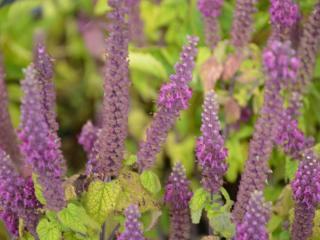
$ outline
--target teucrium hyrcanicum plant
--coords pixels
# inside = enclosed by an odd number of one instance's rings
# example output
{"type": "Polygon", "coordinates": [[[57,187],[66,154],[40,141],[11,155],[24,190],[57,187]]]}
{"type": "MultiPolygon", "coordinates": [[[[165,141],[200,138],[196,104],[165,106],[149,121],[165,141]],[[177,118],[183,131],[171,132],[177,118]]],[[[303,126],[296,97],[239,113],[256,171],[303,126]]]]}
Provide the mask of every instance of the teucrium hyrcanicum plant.
{"type": "MultiPolygon", "coordinates": [[[[131,80],[136,74],[128,68],[132,59],[136,61],[149,50],[156,55],[163,56],[170,63],[177,60],[170,57],[166,48],[151,49],[143,26],[149,27],[148,23],[142,21],[149,3],[137,0],[109,0],[103,88],[103,98],[100,123],[90,120],[83,126],[77,139],[88,157],[84,171],[68,177],[66,159],[62,152],[56,109],[56,93],[54,83],[54,59],[48,54],[42,34],[34,39],[33,61],[23,71],[20,125],[16,133],[10,118],[4,68],[0,58],[0,215],[13,239],[32,240],[99,240],[112,239],[131,240],[157,239],[167,234],[170,240],[185,240],[197,238],[192,224],[205,224],[210,238],[222,238],[240,240],[269,239],[269,236],[305,240],[316,234],[320,199],[320,161],[315,138],[307,136],[299,121],[303,94],[312,77],[320,42],[320,4],[316,4],[309,17],[304,21],[298,3],[293,0],[280,1],[270,0],[270,17],[271,33],[262,54],[257,46],[250,43],[258,0],[236,0],[231,28],[231,41],[220,41],[220,17],[224,5],[222,0],[203,0],[193,1],[189,8],[197,6],[203,20],[207,47],[200,47],[198,61],[198,44],[202,44],[197,36],[188,36],[168,81],[161,84],[150,124],[145,124],[145,136],[134,146],[129,145],[127,140],[132,137],[129,127],[131,101],[131,80]],[[269,164],[270,157],[277,155],[287,156],[285,161],[297,161],[297,171],[291,166],[281,169],[286,172],[284,188],[279,197],[268,194],[275,179],[283,179],[277,168],[273,171],[275,163],[269,164]],[[246,157],[235,204],[227,181],[232,170],[236,177],[238,169],[232,168],[235,161],[242,162],[246,157]],[[160,172],[156,162],[164,145],[168,149],[163,154],[165,159],[172,158],[171,153],[177,151],[181,160],[175,158],[171,168],[164,160],[162,168],[172,169],[164,181],[158,177],[160,172]],[[200,131],[188,137],[187,142],[194,150],[194,155],[184,149],[183,138],[189,134],[189,125],[175,123],[187,116],[198,125],[200,131]],[[211,53],[214,57],[209,59],[200,70],[207,80],[203,97],[193,99],[192,93],[199,91],[198,84],[198,62],[204,62],[211,53]],[[202,102],[201,119],[186,112],[196,102],[202,102]],[[251,110],[259,114],[253,127],[242,128],[246,121],[253,121],[251,110]],[[194,157],[198,170],[190,169],[189,163],[194,157]],[[137,45],[142,55],[130,55],[137,45]],[[243,154],[243,146],[248,147],[248,154],[243,154]],[[249,145],[245,142],[254,132],[249,145]],[[161,229],[166,223],[168,227],[167,232],[161,229]],[[236,52],[230,59],[225,55],[236,52]],[[277,200],[273,208],[270,200],[277,200]],[[301,34],[296,34],[296,30],[301,28],[301,34]],[[220,78],[224,79],[223,83],[217,82],[220,78]],[[157,229],[151,235],[150,229],[157,229]]],[[[148,55],[144,68],[156,68],[161,77],[166,76],[166,71],[153,55],[148,55]]],[[[158,6],[165,12],[172,2],[165,1],[158,6]]],[[[165,42],[171,39],[165,34],[167,30],[164,26],[158,34],[163,34],[165,42]]],[[[195,20],[191,12],[190,22],[195,20]]],[[[166,25],[160,21],[161,27],[166,25]]]]}

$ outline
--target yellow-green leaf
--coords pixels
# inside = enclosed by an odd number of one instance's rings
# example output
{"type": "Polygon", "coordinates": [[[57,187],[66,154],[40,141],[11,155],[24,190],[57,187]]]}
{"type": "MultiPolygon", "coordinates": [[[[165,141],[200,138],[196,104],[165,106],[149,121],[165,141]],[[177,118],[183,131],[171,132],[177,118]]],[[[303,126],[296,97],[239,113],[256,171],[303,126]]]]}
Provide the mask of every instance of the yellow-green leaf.
{"type": "Polygon", "coordinates": [[[142,186],[150,192],[156,194],[154,193],[158,193],[161,189],[161,184],[159,179],[157,175],[151,171],[150,170],[146,170],[148,171],[144,171],[140,176],[140,179],[142,186]]]}
{"type": "Polygon", "coordinates": [[[36,230],[40,240],[61,240],[62,236],[61,230],[60,229],[58,225],[54,222],[50,222],[47,218],[42,218],[44,219],[41,219],[38,225],[36,230]]]}
{"type": "Polygon", "coordinates": [[[35,195],[38,200],[41,204],[46,205],[46,200],[43,195],[42,191],[42,187],[41,186],[38,182],[38,176],[34,173],[32,174],[32,178],[34,185],[35,191],[35,195]]]}
{"type": "Polygon", "coordinates": [[[203,209],[205,206],[205,205],[209,199],[209,193],[204,190],[203,188],[200,188],[196,190],[190,202],[190,206],[192,223],[197,224],[201,221],[200,220],[202,213],[203,209]]]}
{"type": "Polygon", "coordinates": [[[118,181],[105,182],[99,180],[92,182],[89,186],[88,191],[85,197],[85,208],[88,214],[95,220],[100,224],[102,224],[110,213],[114,210],[117,203],[119,194],[121,189],[118,181]]]}

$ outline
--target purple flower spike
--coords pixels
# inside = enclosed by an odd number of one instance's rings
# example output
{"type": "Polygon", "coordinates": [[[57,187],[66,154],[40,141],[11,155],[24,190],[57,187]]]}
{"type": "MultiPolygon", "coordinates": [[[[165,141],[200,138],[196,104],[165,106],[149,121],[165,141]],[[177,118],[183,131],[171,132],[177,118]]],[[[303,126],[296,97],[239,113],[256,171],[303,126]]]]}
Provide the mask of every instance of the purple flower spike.
{"type": "Polygon", "coordinates": [[[312,235],[313,223],[313,218],[314,218],[317,205],[320,203],[320,160],[314,153],[312,149],[309,149],[304,151],[304,157],[300,163],[299,168],[294,179],[291,184],[292,189],[293,193],[293,197],[295,202],[295,212],[294,221],[291,230],[293,240],[301,240],[308,239],[312,235]]]}
{"type": "Polygon", "coordinates": [[[25,179],[18,174],[15,169],[11,163],[10,156],[5,153],[4,151],[0,150],[0,161],[1,165],[0,170],[0,215],[6,224],[9,230],[15,237],[18,233],[18,219],[19,217],[23,219],[28,230],[35,236],[36,234],[36,227],[41,214],[36,210],[42,206],[38,201],[35,196],[33,183],[30,177],[25,179]]]}
{"type": "Polygon", "coordinates": [[[36,39],[36,43],[34,53],[34,64],[35,68],[38,72],[38,80],[40,85],[43,90],[41,91],[42,97],[42,105],[45,113],[45,117],[48,125],[53,131],[57,132],[59,127],[56,119],[57,119],[55,108],[56,100],[55,87],[52,79],[54,75],[53,64],[53,59],[49,55],[46,50],[43,40],[39,35],[36,39]]]}
{"type": "Polygon", "coordinates": [[[180,164],[182,163],[178,163],[174,166],[165,189],[165,193],[164,200],[168,204],[170,211],[170,234],[169,239],[174,240],[178,239],[181,240],[185,240],[190,239],[190,232],[191,224],[189,208],[188,204],[192,196],[192,192],[190,190],[190,184],[186,177],[185,168],[180,164]]]}
{"type": "Polygon", "coordinates": [[[157,104],[158,110],[154,117],[150,127],[147,129],[146,140],[141,143],[137,156],[138,158],[137,162],[141,171],[152,167],[157,155],[160,151],[168,132],[175,122],[180,113],[180,111],[187,108],[189,100],[192,94],[190,89],[188,88],[188,84],[192,79],[192,73],[194,66],[194,59],[197,53],[196,45],[197,47],[198,38],[190,36],[188,39],[188,45],[184,46],[183,50],[180,56],[180,61],[175,66],[176,74],[170,76],[170,82],[162,86],[159,95],[157,104]]]}
{"type": "Polygon", "coordinates": [[[271,203],[265,203],[262,192],[260,191],[256,191],[252,193],[249,203],[248,202],[247,211],[241,223],[237,225],[236,232],[235,240],[267,240],[269,239],[267,230],[266,225],[269,219],[271,211],[271,203]]]}
{"type": "Polygon", "coordinates": [[[202,183],[204,187],[212,194],[218,192],[223,183],[223,177],[227,170],[227,165],[225,161],[227,156],[227,150],[224,146],[224,140],[220,133],[221,128],[218,117],[218,107],[215,95],[213,91],[211,91],[206,94],[203,107],[202,118],[202,124],[201,128],[202,136],[198,139],[196,147],[196,154],[198,162],[202,170],[202,183]]]}
{"type": "Polygon", "coordinates": [[[17,141],[17,137],[15,133],[15,129],[13,127],[9,113],[8,108],[8,99],[6,87],[5,88],[4,72],[2,64],[2,59],[0,55],[0,149],[1,149],[7,152],[10,156],[14,163],[18,167],[20,167],[23,163],[19,148],[17,141]]]}
{"type": "Polygon", "coordinates": [[[21,112],[21,119],[19,136],[21,140],[21,150],[25,157],[27,162],[31,164],[34,171],[39,176],[39,181],[43,189],[43,194],[47,201],[47,207],[52,210],[59,210],[65,206],[64,191],[62,187],[62,183],[65,172],[65,162],[60,149],[60,141],[56,133],[52,130],[47,121],[45,110],[42,104],[44,95],[42,86],[39,82],[38,73],[32,63],[25,71],[25,78],[22,82],[22,87],[25,95],[22,101],[21,112]]]}
{"type": "Polygon", "coordinates": [[[250,41],[253,27],[253,15],[257,10],[256,8],[257,0],[237,0],[237,2],[233,20],[232,31],[231,33],[232,37],[232,42],[234,46],[238,49],[240,49],[247,46],[250,41]]]}
{"type": "Polygon", "coordinates": [[[276,35],[278,36],[285,35],[289,34],[289,31],[296,25],[300,18],[300,12],[298,4],[297,4],[292,0],[271,0],[270,14],[271,18],[271,22],[273,26],[276,35]]]}
{"type": "Polygon", "coordinates": [[[134,205],[130,205],[125,211],[126,220],[125,225],[125,231],[116,239],[121,240],[145,240],[144,236],[143,235],[142,226],[140,222],[139,223],[139,219],[141,216],[138,206],[134,205]]]}
{"type": "Polygon", "coordinates": [[[128,28],[128,24],[126,18],[127,9],[124,5],[124,1],[109,0],[109,5],[113,8],[109,15],[110,20],[109,29],[109,36],[107,40],[107,57],[105,67],[104,96],[102,115],[103,119],[103,125],[99,136],[94,147],[98,154],[95,160],[88,163],[87,169],[92,169],[93,173],[98,175],[101,179],[105,179],[118,175],[122,163],[124,152],[124,142],[128,133],[127,127],[129,107],[129,91],[130,83],[128,75],[128,41],[129,37],[128,28]]]}
{"type": "Polygon", "coordinates": [[[90,154],[92,152],[94,145],[94,144],[98,137],[98,133],[99,129],[94,126],[91,121],[88,121],[82,128],[82,130],[78,139],[79,145],[80,143],[87,154],[90,154]]]}
{"type": "Polygon", "coordinates": [[[145,41],[144,32],[144,24],[140,16],[140,0],[126,0],[128,9],[129,9],[128,14],[129,32],[130,36],[130,40],[138,46],[140,47],[144,45],[145,41]]]}
{"type": "Polygon", "coordinates": [[[268,164],[269,157],[272,152],[273,146],[278,136],[282,121],[281,119],[283,115],[283,100],[280,93],[283,88],[292,83],[295,78],[298,66],[294,52],[290,47],[289,43],[282,43],[278,41],[272,41],[266,50],[263,55],[265,70],[267,75],[267,79],[265,84],[264,103],[260,112],[260,116],[255,125],[255,131],[249,147],[249,154],[241,180],[236,204],[233,213],[233,218],[236,223],[240,223],[246,211],[246,206],[250,198],[251,193],[257,190],[261,191],[263,190],[270,171],[268,164]]]}
{"type": "Polygon", "coordinates": [[[208,46],[212,49],[216,46],[220,39],[220,33],[218,17],[219,17],[221,13],[221,9],[223,4],[223,0],[198,0],[198,7],[203,16],[205,27],[206,41],[208,46]]]}

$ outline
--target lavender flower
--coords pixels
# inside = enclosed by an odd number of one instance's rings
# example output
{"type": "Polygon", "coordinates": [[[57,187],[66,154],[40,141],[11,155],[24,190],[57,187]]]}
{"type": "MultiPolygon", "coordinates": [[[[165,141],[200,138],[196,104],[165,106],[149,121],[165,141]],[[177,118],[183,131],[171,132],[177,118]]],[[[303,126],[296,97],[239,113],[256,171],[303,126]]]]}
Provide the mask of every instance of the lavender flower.
{"type": "Polygon", "coordinates": [[[304,26],[302,35],[298,49],[298,56],[301,62],[298,74],[298,80],[296,84],[292,85],[292,96],[290,100],[289,108],[293,117],[298,117],[300,108],[302,105],[302,94],[305,90],[309,83],[312,78],[313,73],[315,66],[317,53],[319,52],[320,40],[320,3],[317,3],[312,13],[309,17],[307,21],[304,26]]]}
{"type": "Polygon", "coordinates": [[[33,183],[30,177],[25,179],[18,174],[15,169],[11,163],[10,156],[6,154],[3,150],[0,150],[0,160],[1,164],[0,173],[0,206],[1,210],[0,215],[5,222],[9,230],[15,237],[18,233],[18,219],[19,217],[23,219],[25,223],[28,230],[35,236],[36,232],[35,230],[40,216],[36,209],[41,207],[41,205],[35,197],[33,183]]]}
{"type": "Polygon", "coordinates": [[[206,40],[208,46],[213,50],[216,45],[220,39],[219,28],[219,24],[218,17],[219,17],[221,13],[221,9],[223,4],[223,0],[198,0],[198,7],[203,16],[205,28],[206,40]]]}
{"type": "Polygon", "coordinates": [[[52,210],[59,210],[64,207],[65,203],[64,196],[64,191],[62,187],[62,183],[65,172],[65,162],[60,149],[60,141],[56,133],[51,128],[47,121],[45,109],[43,107],[43,91],[45,91],[39,81],[39,73],[32,63],[25,71],[25,78],[22,82],[22,87],[25,95],[22,101],[21,112],[21,119],[19,136],[22,142],[21,146],[21,150],[25,157],[27,162],[31,164],[34,171],[38,176],[39,181],[42,187],[44,196],[47,201],[47,207],[52,210]]]}
{"type": "Polygon", "coordinates": [[[224,140],[220,133],[221,129],[217,113],[218,113],[218,107],[215,95],[213,91],[211,91],[206,94],[203,107],[202,118],[202,124],[201,128],[202,136],[198,139],[196,149],[196,155],[200,166],[202,170],[202,183],[204,187],[212,194],[216,193],[222,185],[223,181],[223,176],[227,170],[227,165],[225,161],[227,154],[227,150],[224,146],[224,140]]]}
{"type": "Polygon", "coordinates": [[[2,65],[2,59],[0,55],[0,148],[8,153],[15,164],[19,167],[23,164],[23,160],[22,160],[19,148],[17,141],[17,136],[16,138],[15,130],[12,125],[10,116],[8,110],[8,98],[4,80],[4,71],[2,65]]]}
{"type": "Polygon", "coordinates": [[[271,210],[271,203],[265,203],[262,192],[260,191],[256,191],[251,194],[250,202],[249,200],[246,214],[245,214],[242,223],[237,225],[236,232],[235,240],[267,240],[269,239],[267,230],[266,225],[269,219],[271,210]]]}
{"type": "Polygon", "coordinates": [[[294,56],[294,52],[290,47],[289,43],[283,43],[276,41],[272,41],[264,53],[264,63],[266,72],[268,77],[265,84],[264,103],[260,113],[260,116],[255,125],[255,131],[252,139],[250,143],[248,160],[247,160],[244,171],[242,175],[237,200],[233,213],[233,217],[236,223],[240,223],[246,211],[246,205],[250,198],[250,194],[255,190],[263,190],[269,172],[268,161],[273,148],[273,144],[277,137],[283,110],[283,100],[279,92],[290,82],[295,78],[298,66],[296,57],[294,56]]]}
{"type": "Polygon", "coordinates": [[[293,193],[293,197],[295,202],[295,215],[294,222],[292,228],[292,240],[300,240],[307,239],[312,233],[313,224],[313,220],[315,213],[316,208],[320,201],[320,161],[318,157],[314,153],[312,149],[308,149],[304,151],[304,159],[300,163],[299,168],[294,179],[291,184],[292,189],[293,193]]]}
{"type": "Polygon", "coordinates": [[[184,46],[183,50],[180,56],[180,62],[175,65],[176,74],[170,76],[170,82],[162,86],[159,94],[157,106],[158,106],[158,110],[150,126],[147,131],[146,140],[140,144],[140,148],[137,155],[138,159],[137,163],[138,163],[140,170],[143,170],[152,167],[155,160],[156,156],[160,150],[162,145],[166,138],[168,132],[175,122],[181,110],[188,108],[188,102],[191,97],[191,91],[187,85],[192,79],[192,73],[194,65],[194,59],[197,53],[197,49],[196,48],[198,40],[196,37],[188,37],[188,45],[184,46]]]}
{"type": "Polygon", "coordinates": [[[290,31],[298,22],[300,18],[300,12],[298,4],[297,4],[291,0],[270,0],[271,4],[270,10],[271,22],[273,26],[274,34],[278,37],[283,40],[288,40],[288,37],[290,33],[290,31]]]}
{"type": "Polygon", "coordinates": [[[257,0],[237,0],[236,8],[235,10],[233,22],[231,36],[232,34],[232,43],[236,48],[240,50],[242,48],[247,46],[250,40],[253,26],[253,14],[257,11],[256,6],[257,0]]]}
{"type": "Polygon", "coordinates": [[[88,164],[87,168],[93,170],[91,171],[103,179],[118,175],[118,171],[120,170],[124,152],[124,142],[128,133],[127,126],[129,106],[129,90],[130,82],[128,76],[128,37],[127,22],[125,18],[127,11],[123,1],[109,0],[109,5],[113,8],[109,16],[111,21],[109,27],[109,36],[107,40],[107,57],[105,67],[104,98],[103,105],[103,125],[99,136],[94,147],[98,153],[96,159],[88,164]]]}
{"type": "Polygon", "coordinates": [[[174,240],[178,239],[181,240],[190,239],[190,229],[191,225],[189,209],[188,205],[190,200],[192,196],[192,192],[190,190],[189,182],[186,177],[185,170],[181,164],[177,163],[173,168],[173,170],[169,178],[165,191],[165,195],[164,200],[169,205],[170,213],[170,234],[169,239],[174,240]]]}
{"type": "Polygon", "coordinates": [[[125,211],[126,220],[125,225],[125,230],[118,238],[118,240],[144,240],[145,238],[144,239],[141,223],[139,222],[139,218],[141,217],[138,206],[134,205],[130,205],[125,211]]]}
{"type": "Polygon", "coordinates": [[[145,41],[144,34],[144,24],[140,16],[140,0],[126,0],[129,11],[128,12],[129,32],[130,36],[130,40],[134,42],[136,45],[140,47],[144,45],[145,41]]]}

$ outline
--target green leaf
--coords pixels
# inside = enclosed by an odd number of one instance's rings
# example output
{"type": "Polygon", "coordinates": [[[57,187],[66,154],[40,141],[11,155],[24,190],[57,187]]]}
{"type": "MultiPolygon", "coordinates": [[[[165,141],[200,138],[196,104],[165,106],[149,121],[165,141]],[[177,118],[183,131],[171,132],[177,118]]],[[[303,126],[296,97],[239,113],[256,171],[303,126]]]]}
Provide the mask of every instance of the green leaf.
{"type": "Polygon", "coordinates": [[[32,178],[34,185],[35,191],[35,195],[38,200],[41,204],[46,205],[46,200],[43,195],[42,191],[42,187],[41,186],[38,182],[38,176],[34,173],[32,174],[32,178]]]}
{"type": "Polygon", "coordinates": [[[68,228],[75,232],[83,234],[87,234],[88,230],[88,227],[91,227],[98,231],[101,230],[98,228],[100,228],[98,224],[93,220],[89,217],[84,208],[73,203],[69,203],[67,207],[59,212],[58,214],[58,218],[61,223],[64,227],[68,228]]]}
{"type": "Polygon", "coordinates": [[[215,232],[224,237],[229,239],[234,236],[235,232],[235,227],[231,220],[231,216],[230,212],[223,212],[216,214],[210,214],[208,211],[208,216],[210,224],[210,225],[213,229],[215,232]]]}
{"type": "Polygon", "coordinates": [[[131,166],[132,165],[137,161],[137,156],[135,155],[130,155],[129,157],[125,159],[123,163],[127,166],[131,166]]]}
{"type": "Polygon", "coordinates": [[[286,156],[285,163],[285,179],[289,181],[291,181],[293,179],[298,168],[299,163],[298,161],[294,161],[290,159],[287,157],[286,156]]]}
{"type": "Polygon", "coordinates": [[[62,233],[60,227],[54,222],[50,222],[49,219],[45,218],[42,218],[39,223],[36,230],[40,240],[61,240],[62,237],[62,233]]]}
{"type": "Polygon", "coordinates": [[[145,171],[140,175],[140,181],[143,187],[149,191],[150,192],[155,194],[159,192],[161,189],[161,184],[159,179],[157,175],[151,171],[149,170],[145,171]]]}
{"type": "Polygon", "coordinates": [[[88,214],[95,220],[100,224],[102,224],[110,213],[114,210],[117,203],[118,197],[121,189],[118,181],[105,182],[99,180],[92,182],[89,186],[88,191],[85,197],[85,208],[88,214]]]}
{"type": "Polygon", "coordinates": [[[209,193],[204,190],[203,188],[200,188],[196,190],[190,202],[190,205],[189,205],[191,212],[192,223],[197,224],[201,221],[200,220],[202,213],[203,209],[210,198],[210,197],[209,193]]]}
{"type": "Polygon", "coordinates": [[[167,73],[164,66],[163,67],[162,63],[153,56],[151,54],[147,53],[130,52],[129,55],[129,60],[130,68],[133,69],[141,71],[141,72],[149,74],[162,79],[167,79],[167,73]]]}

